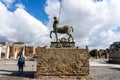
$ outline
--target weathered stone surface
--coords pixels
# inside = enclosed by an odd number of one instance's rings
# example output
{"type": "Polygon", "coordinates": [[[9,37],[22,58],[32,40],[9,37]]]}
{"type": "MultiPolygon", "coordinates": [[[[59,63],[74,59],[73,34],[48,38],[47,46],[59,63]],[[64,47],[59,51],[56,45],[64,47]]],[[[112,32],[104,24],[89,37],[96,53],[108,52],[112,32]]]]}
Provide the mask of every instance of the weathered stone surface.
{"type": "Polygon", "coordinates": [[[49,75],[54,76],[55,74],[55,76],[59,75],[74,76],[85,76],[89,75],[89,56],[88,51],[87,49],[83,49],[69,48],[44,48],[38,47],[40,48],[37,48],[38,53],[37,66],[37,72],[35,73],[35,77],[39,77],[41,75],[47,76],[49,75]]]}

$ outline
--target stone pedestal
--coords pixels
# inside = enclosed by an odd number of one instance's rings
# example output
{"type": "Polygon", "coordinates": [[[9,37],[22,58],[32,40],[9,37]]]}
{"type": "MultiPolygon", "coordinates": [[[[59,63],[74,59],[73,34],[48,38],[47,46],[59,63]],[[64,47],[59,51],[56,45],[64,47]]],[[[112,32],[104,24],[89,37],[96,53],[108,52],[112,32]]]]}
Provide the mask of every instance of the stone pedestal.
{"type": "Polygon", "coordinates": [[[37,50],[38,57],[37,60],[37,73],[36,71],[35,76],[36,78],[42,76],[88,76],[89,74],[89,59],[88,48],[83,49],[69,48],[48,48],[38,47],[37,50]]]}
{"type": "Polygon", "coordinates": [[[75,48],[75,42],[51,42],[51,43],[50,47],[55,48],[75,48]]]}

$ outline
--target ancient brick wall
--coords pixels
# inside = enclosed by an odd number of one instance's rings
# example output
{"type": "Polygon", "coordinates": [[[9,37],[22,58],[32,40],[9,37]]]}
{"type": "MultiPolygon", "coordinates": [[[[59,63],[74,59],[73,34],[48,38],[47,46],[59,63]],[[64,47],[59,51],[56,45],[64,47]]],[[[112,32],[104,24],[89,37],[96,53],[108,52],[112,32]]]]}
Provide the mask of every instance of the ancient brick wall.
{"type": "Polygon", "coordinates": [[[33,46],[26,46],[25,49],[25,53],[26,57],[32,57],[33,54],[35,54],[35,47],[33,46]]]}
{"type": "Polygon", "coordinates": [[[63,76],[87,76],[89,73],[89,56],[88,51],[87,49],[83,49],[69,48],[44,48],[38,47],[40,48],[37,48],[38,57],[37,62],[37,72],[35,73],[35,77],[38,77],[42,75],[45,76],[60,76],[58,75],[63,76]]]}

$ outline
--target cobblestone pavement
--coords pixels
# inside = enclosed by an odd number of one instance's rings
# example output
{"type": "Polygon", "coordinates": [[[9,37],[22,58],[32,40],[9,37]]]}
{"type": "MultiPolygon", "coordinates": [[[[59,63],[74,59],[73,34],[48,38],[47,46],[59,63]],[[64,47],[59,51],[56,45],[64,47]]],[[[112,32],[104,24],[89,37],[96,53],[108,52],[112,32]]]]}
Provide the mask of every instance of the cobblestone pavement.
{"type": "MultiPolygon", "coordinates": [[[[0,60],[0,80],[77,80],[76,78],[72,78],[58,77],[54,78],[42,77],[38,79],[34,79],[34,73],[36,70],[36,61],[26,61],[26,66],[24,68],[24,73],[23,77],[19,77],[17,73],[18,68],[17,65],[17,61],[15,60],[0,60]]],[[[90,75],[94,76],[94,80],[120,80],[120,65],[118,64],[107,64],[105,60],[93,60],[95,61],[90,61],[90,75]]]]}

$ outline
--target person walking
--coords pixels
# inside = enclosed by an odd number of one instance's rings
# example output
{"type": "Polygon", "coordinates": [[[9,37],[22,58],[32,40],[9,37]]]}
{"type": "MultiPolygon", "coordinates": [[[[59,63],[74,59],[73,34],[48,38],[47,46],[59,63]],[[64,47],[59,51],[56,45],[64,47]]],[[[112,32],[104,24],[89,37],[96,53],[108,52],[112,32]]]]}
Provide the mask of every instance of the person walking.
{"type": "Polygon", "coordinates": [[[25,65],[25,60],[23,56],[21,55],[20,54],[18,61],[17,66],[18,64],[18,74],[19,76],[23,76],[23,68],[25,65]]]}

